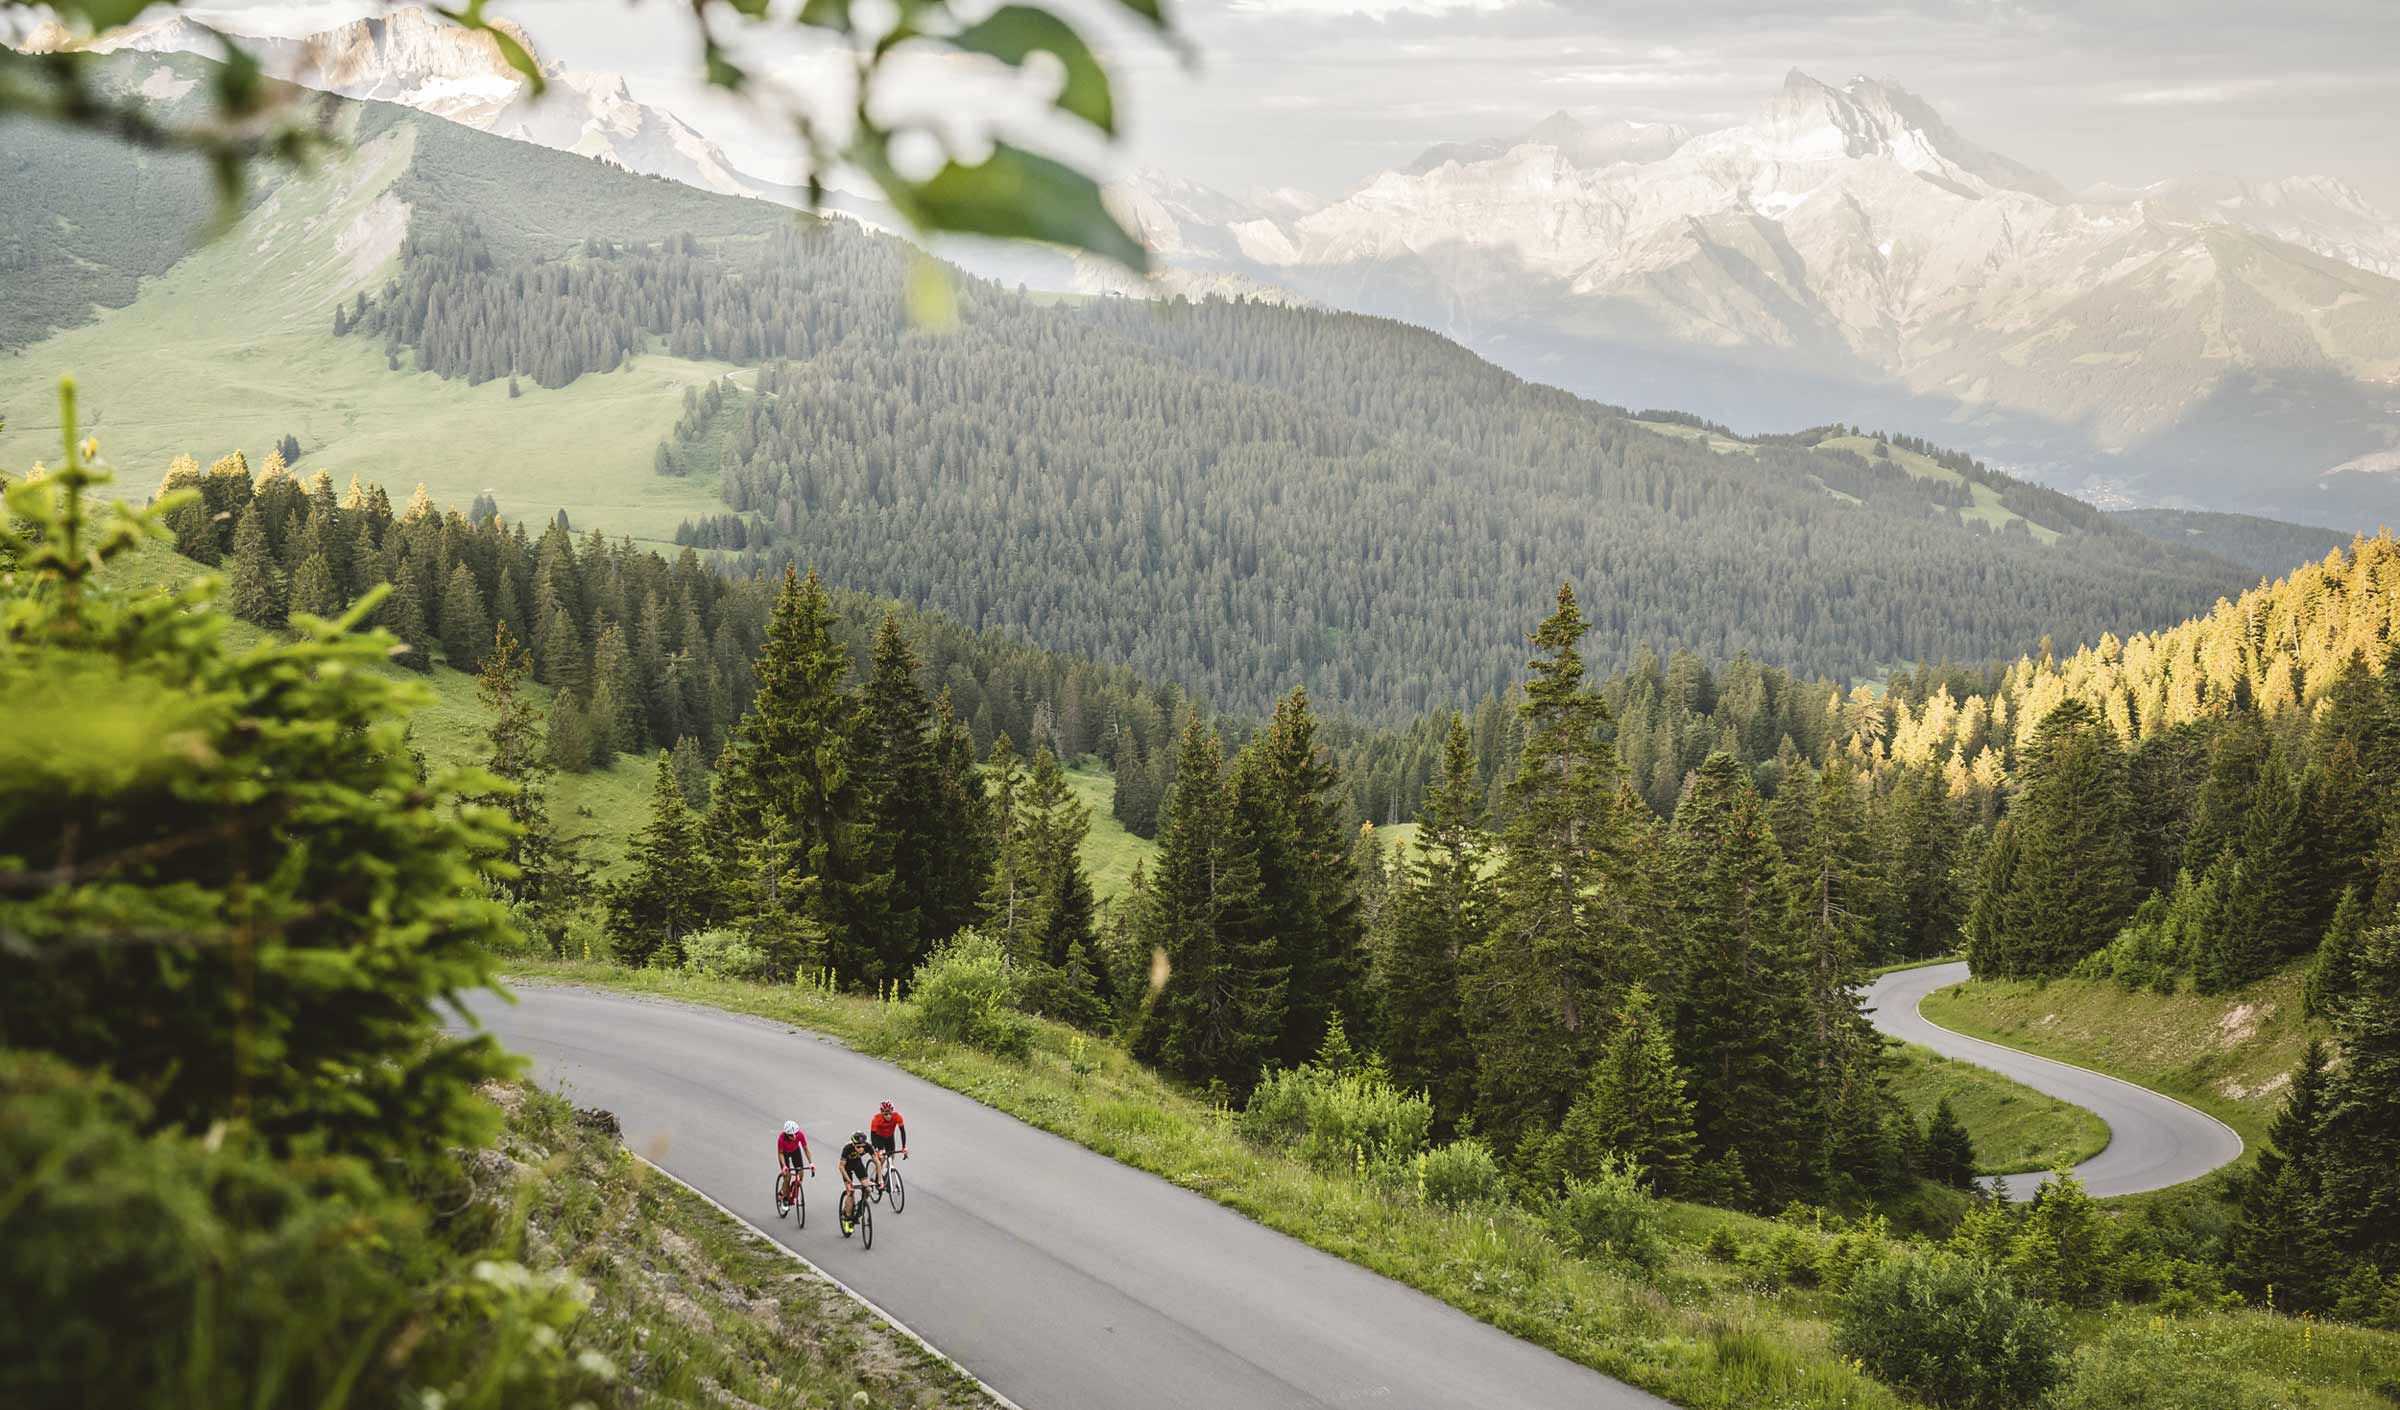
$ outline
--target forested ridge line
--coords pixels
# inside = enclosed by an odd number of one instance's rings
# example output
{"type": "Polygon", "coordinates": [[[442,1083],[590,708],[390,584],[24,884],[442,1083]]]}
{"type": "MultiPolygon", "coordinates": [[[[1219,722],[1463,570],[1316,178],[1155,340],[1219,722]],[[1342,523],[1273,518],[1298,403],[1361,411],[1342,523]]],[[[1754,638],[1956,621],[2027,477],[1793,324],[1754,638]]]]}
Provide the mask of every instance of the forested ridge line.
{"type": "MultiPolygon", "coordinates": [[[[542,256],[506,254],[471,213],[421,211],[392,284],[329,315],[344,334],[383,340],[394,363],[475,381],[521,376],[549,385],[609,368],[645,347],[761,367],[705,427],[728,507],[748,525],[694,531],[714,546],[741,543],[740,566],[813,565],[840,582],[934,608],[970,627],[1006,626],[1050,647],[1186,683],[1226,708],[1259,712],[1294,680],[1329,705],[1386,723],[1502,690],[1519,665],[1521,623],[1540,612],[1539,581],[1587,584],[1596,667],[1623,669],[1643,642],[1851,680],[1916,660],[2010,656],[2046,633],[2071,640],[2177,619],[2256,579],[2212,556],[2146,539],[2069,500],[1972,466],[1967,471],[2063,539],[2051,545],[1959,515],[1960,484],[1919,479],[1885,459],[1770,437],[1729,456],[1634,425],[1625,412],[1521,381],[1426,331],[1371,318],[1243,304],[1046,303],[962,278],[955,329],[918,329],[902,306],[903,250],[838,224],[755,237],[587,240],[542,256]]],[[[679,445],[657,457],[668,474],[693,458],[679,445]]]]}

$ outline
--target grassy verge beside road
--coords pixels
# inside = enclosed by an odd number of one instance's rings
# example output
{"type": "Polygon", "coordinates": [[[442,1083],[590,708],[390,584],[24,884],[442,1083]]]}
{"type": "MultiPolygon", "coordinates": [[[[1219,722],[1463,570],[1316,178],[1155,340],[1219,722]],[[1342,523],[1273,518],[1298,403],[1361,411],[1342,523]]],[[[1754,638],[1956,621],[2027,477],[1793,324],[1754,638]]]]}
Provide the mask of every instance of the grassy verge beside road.
{"type": "Polygon", "coordinates": [[[1945,1098],[1974,1141],[1979,1174],[2016,1174],[2076,1165],[2104,1151],[2111,1137],[2107,1125],[2092,1112],[2043,1094],[1991,1071],[1904,1043],[1894,1051],[1891,1086],[1921,1124],[1945,1098]]]}
{"type": "Polygon", "coordinates": [[[590,1309],[573,1329],[576,1349],[604,1355],[652,1403],[805,1410],[858,1403],[915,1410],[964,1410],[997,1405],[969,1377],[893,1329],[794,1258],[690,1191],[633,1158],[611,1134],[586,1124],[557,1096],[514,1086],[492,1092],[508,1119],[499,1147],[474,1158],[477,1185],[496,1203],[524,1200],[527,1218],[526,1264],[536,1269],[565,1268],[591,1289],[590,1309]]]}
{"type": "Polygon", "coordinates": [[[2069,978],[2044,982],[1977,979],[1930,994],[1921,1004],[1921,1015],[1945,1028],[2099,1071],[2171,1095],[2229,1124],[2254,1154],[2283,1101],[2289,1078],[2310,1038],[2326,1036],[2326,1028],[2301,1017],[2302,966],[2295,965],[2232,994],[2128,992],[2110,980],[2069,978]]]}

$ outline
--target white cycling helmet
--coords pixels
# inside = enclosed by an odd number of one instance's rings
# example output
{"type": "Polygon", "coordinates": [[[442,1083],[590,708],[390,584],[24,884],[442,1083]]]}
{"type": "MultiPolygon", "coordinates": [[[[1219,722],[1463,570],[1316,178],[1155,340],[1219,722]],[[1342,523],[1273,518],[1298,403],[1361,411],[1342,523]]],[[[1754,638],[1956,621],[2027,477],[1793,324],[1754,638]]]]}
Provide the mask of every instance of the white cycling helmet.
{"type": "Polygon", "coordinates": [[[797,1135],[800,1130],[799,1124],[795,1121],[786,1121],[783,1126],[783,1133],[786,1135],[797,1135]]]}

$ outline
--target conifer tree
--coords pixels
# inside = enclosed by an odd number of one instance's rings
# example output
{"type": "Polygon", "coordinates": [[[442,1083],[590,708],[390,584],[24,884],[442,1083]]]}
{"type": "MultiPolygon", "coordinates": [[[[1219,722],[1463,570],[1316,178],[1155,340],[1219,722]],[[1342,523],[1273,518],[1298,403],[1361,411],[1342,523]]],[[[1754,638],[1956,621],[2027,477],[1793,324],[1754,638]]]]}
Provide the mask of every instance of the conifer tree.
{"type": "Polygon", "coordinates": [[[2272,743],[2262,722],[2254,711],[2234,711],[2216,731],[2209,745],[2207,769],[2185,838],[2183,865],[2197,873],[2204,873],[2221,853],[2239,844],[2245,822],[2252,808],[2272,743]]]}
{"type": "Polygon", "coordinates": [[[937,781],[929,732],[931,704],[919,681],[921,663],[900,627],[896,613],[887,612],[874,638],[868,675],[860,695],[852,758],[870,809],[867,839],[877,854],[869,866],[893,873],[892,901],[876,915],[880,933],[857,937],[875,952],[886,974],[911,973],[940,937],[931,933],[921,902],[939,868],[939,854],[948,840],[936,832],[937,781]]]}
{"type": "Polygon", "coordinates": [[[286,611],[281,574],[271,554],[263,515],[254,501],[244,509],[233,539],[234,558],[228,593],[228,605],[236,616],[266,628],[283,625],[286,611]]]}
{"type": "Polygon", "coordinates": [[[1235,827],[1221,741],[1194,716],[1187,724],[1162,814],[1161,849],[1134,935],[1141,950],[1154,955],[1164,974],[1134,1032],[1134,1056],[1193,1082],[1218,1083],[1237,1096],[1247,1092],[1281,1026],[1284,977],[1275,966],[1273,940],[1256,932],[1257,866],[1235,827]]]}
{"type": "Polygon", "coordinates": [[[959,716],[947,688],[935,699],[933,734],[933,791],[930,835],[939,840],[920,885],[925,933],[938,941],[976,923],[983,896],[994,869],[996,848],[983,773],[976,766],[971,733],[959,716]]]}
{"type": "Polygon", "coordinates": [[[1319,738],[1307,691],[1296,688],[1279,702],[1258,744],[1259,762],[1278,797],[1291,854],[1278,865],[1261,852],[1262,902],[1279,945],[1278,964],[1287,974],[1285,1023],[1274,1056],[1295,1064],[1316,1048],[1327,1025],[1338,1016],[1357,1020],[1363,994],[1365,962],[1357,878],[1350,859],[1351,838],[1340,775],[1319,738]]]}
{"type": "Polygon", "coordinates": [[[2349,1263],[2384,1269],[2400,1268],[2400,924],[2367,930],[2360,939],[2348,997],[2336,1013],[2334,1027],[2341,1046],[2343,1065],[2327,1079],[2322,1115],[2313,1128],[2314,1160],[2319,1186],[2310,1221],[2327,1243],[2349,1263]]]}
{"type": "MultiPolygon", "coordinates": [[[[378,612],[377,623],[397,639],[402,648],[397,657],[401,664],[418,671],[430,671],[432,639],[416,574],[404,568],[394,575],[392,592],[378,612]]],[[[292,606],[298,610],[298,582],[295,578],[292,606]]]]}
{"type": "Polygon", "coordinates": [[[684,794],[687,806],[696,816],[707,812],[710,805],[710,778],[707,764],[702,755],[698,741],[688,734],[678,738],[669,756],[680,786],[684,794]]]}
{"type": "Polygon", "coordinates": [[[870,801],[849,754],[856,706],[844,685],[850,667],[848,653],[834,635],[832,606],[818,576],[787,571],[779,587],[755,670],[757,690],[735,734],[719,776],[717,811],[726,813],[723,837],[736,844],[772,815],[789,830],[791,865],[803,884],[779,891],[775,906],[819,928],[826,938],[827,959],[845,983],[877,984],[900,975],[885,974],[870,943],[891,884],[890,873],[871,870],[870,801]]]}
{"type": "Polygon", "coordinates": [[[2353,991],[2361,942],[2367,926],[2367,906],[2355,887],[2344,890],[2305,979],[2304,1012],[2307,1016],[2322,1019],[2332,1018],[2353,991]]]}
{"type": "Polygon", "coordinates": [[[1039,882],[1034,849],[1027,840],[1027,815],[1020,801],[1027,783],[1026,772],[1009,736],[1003,732],[994,741],[984,771],[990,792],[989,815],[995,857],[982,900],[982,929],[1012,955],[1024,955],[1032,949],[1031,936],[1038,931],[1039,882]]]}
{"type": "Polygon", "coordinates": [[[1668,1033],[1669,1022],[1647,987],[1636,982],[1627,992],[1611,1035],[1576,1102],[1559,1127],[1560,1173],[1575,1179],[1596,1179],[1608,1155],[1629,1157],[1640,1164],[1659,1193],[1671,1195],[1688,1186],[1699,1147],[1695,1126],[1695,1109],[1668,1033]]]}
{"type": "Polygon", "coordinates": [[[706,926],[712,907],[711,870],[666,752],[657,756],[650,820],[628,846],[629,876],[608,889],[608,930],[617,956],[627,964],[641,966],[660,960],[679,964],[685,937],[706,926]]]}
{"type": "Polygon", "coordinates": [[[296,614],[308,614],[326,618],[337,616],[343,605],[329,562],[323,553],[312,553],[301,562],[291,579],[289,603],[289,612],[296,614]]]}
{"type": "Polygon", "coordinates": [[[1960,880],[1956,871],[1963,844],[1961,821],[1941,775],[1930,767],[1908,771],[1896,788],[1883,837],[1882,853],[1886,890],[1879,918],[1879,951],[1886,956],[1903,959],[1924,958],[1952,952],[1959,946],[1963,921],[1960,880]]]}
{"type": "Polygon", "coordinates": [[[1718,752],[1702,766],[1675,817],[1670,850],[1683,987],[1678,1007],[1675,1049],[1688,1066],[1703,1150],[1711,1158],[1735,1155],[1759,1191],[1772,1197],[1809,1190],[1819,1168],[1818,1124],[1823,1116],[1818,1078],[1823,1055],[1815,1039],[1816,1015],[1810,1003],[1808,956],[1788,929],[1788,901],[1778,880],[1784,869],[1747,772],[1730,756],[1718,752]]]}
{"type": "Polygon", "coordinates": [[[548,811],[547,785],[554,771],[540,710],[527,691],[531,659],[502,624],[495,628],[493,646],[485,657],[477,683],[477,698],[488,718],[486,770],[509,786],[501,792],[474,800],[506,813],[515,831],[501,857],[514,872],[494,881],[495,894],[515,906],[535,932],[558,949],[564,916],[578,904],[585,875],[571,843],[559,836],[548,811]]]}
{"type": "Polygon", "coordinates": [[[2238,1216],[2227,1238],[2227,1257],[2238,1285],[2261,1297],[2273,1286],[2278,1307],[2301,1312],[2319,1304],[2337,1259],[2330,1231],[2318,1223],[2319,1206],[2326,1192],[2319,1134],[2332,1096],[2327,1045],[2311,1040],[2254,1167],[2238,1178],[2238,1216]]]}
{"type": "Polygon", "coordinates": [[[2106,725],[2084,701],[2071,698],[2054,708],[2036,728],[2024,760],[2024,787],[2011,811],[2014,858],[2008,890],[1999,900],[1997,941],[1976,961],[1999,975],[2061,975],[2114,936],[2134,908],[2123,759],[2106,725]]]}
{"type": "Polygon", "coordinates": [[[493,641],[493,626],[485,614],[472,572],[463,562],[454,566],[443,594],[440,614],[444,656],[453,669],[469,672],[480,671],[484,651],[493,641]]]}
{"type": "Polygon", "coordinates": [[[587,714],[594,741],[595,766],[610,767],[616,755],[633,752],[640,747],[643,728],[640,716],[640,691],[622,629],[612,620],[600,629],[594,646],[587,714]]]}
{"type": "Polygon", "coordinates": [[[1382,1052],[1396,1087],[1428,1094],[1438,1122],[1446,1128],[1464,1114],[1472,1088],[1473,1050],[1465,1031],[1461,992],[1461,960],[1484,936],[1491,896],[1481,872],[1489,849],[1482,790],[1464,718],[1453,712],[1444,742],[1441,776],[1420,813],[1415,856],[1403,863],[1389,911],[1388,938],[1380,952],[1376,982],[1381,1018],[1382,1052]]]}
{"type": "Polygon", "coordinates": [[[1971,1137],[1957,1116],[1948,1097],[1943,1096],[1928,1121],[1923,1144],[1923,1173],[1927,1179],[1961,1189],[1974,1188],[1976,1157],[1971,1137]]]}
{"type": "Polygon", "coordinates": [[[1478,1106],[1501,1124],[1491,1134],[1512,1149],[1529,1123],[1551,1124],[1564,1114],[1585,1065],[1605,1035],[1604,1017],[1632,968],[1606,905],[1620,822],[1613,799],[1614,761],[1601,736],[1609,717],[1605,703],[1587,687],[1578,645],[1588,628],[1570,585],[1561,585],[1554,610],[1531,637],[1538,652],[1520,709],[1524,724],[1524,745],[1505,799],[1510,816],[1494,891],[1492,933],[1470,958],[1466,995],[1469,1026],[1478,1047],[1478,1106]]]}

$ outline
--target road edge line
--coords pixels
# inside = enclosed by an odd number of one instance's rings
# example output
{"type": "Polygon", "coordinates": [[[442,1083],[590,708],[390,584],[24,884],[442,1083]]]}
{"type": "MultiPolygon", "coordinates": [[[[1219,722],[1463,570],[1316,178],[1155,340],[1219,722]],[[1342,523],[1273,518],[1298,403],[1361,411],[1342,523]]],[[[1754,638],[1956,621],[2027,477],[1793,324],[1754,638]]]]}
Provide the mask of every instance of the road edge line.
{"type": "MultiPolygon", "coordinates": [[[[1923,993],[1912,1006],[1912,1014],[1930,1027],[1965,1041],[1999,1049],[2041,1062],[2050,1063],[2139,1091],[2184,1109],[2215,1125],[2233,1138],[2236,1148],[2235,1154],[2228,1160],[2189,1180],[2132,1192],[2130,1194],[2148,1194],[2194,1183],[2227,1168],[2242,1158],[2249,1150],[2247,1143],[2235,1129],[2214,1115],[2171,1095],[2099,1070],[1987,1039],[1939,1024],[1922,1013],[1922,1003],[1935,992],[1958,986],[1953,984],[1923,993]]],[[[2066,1101],[2054,1094],[2044,1093],[2056,1100],[2066,1101]]],[[[1971,970],[1968,979],[1959,981],[1961,985],[1973,978],[1971,970]]],[[[2111,1127],[2111,1143],[2116,1139],[2111,1127]]],[[[1987,1067],[1986,1071],[1997,1071],[1987,1067]]],[[[2106,1126],[2105,1118],[2100,1118],[2106,1126]]]]}
{"type": "Polygon", "coordinates": [[[1025,1410],[900,1320],[805,1255],[774,1237],[770,1232],[656,1162],[629,1147],[624,1147],[632,1158],[696,1196],[779,1251],[803,1265],[821,1279],[976,1386],[988,1398],[1005,1410],[1025,1410]]]}

